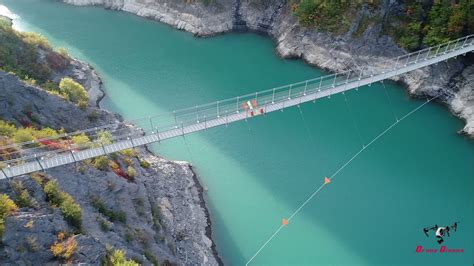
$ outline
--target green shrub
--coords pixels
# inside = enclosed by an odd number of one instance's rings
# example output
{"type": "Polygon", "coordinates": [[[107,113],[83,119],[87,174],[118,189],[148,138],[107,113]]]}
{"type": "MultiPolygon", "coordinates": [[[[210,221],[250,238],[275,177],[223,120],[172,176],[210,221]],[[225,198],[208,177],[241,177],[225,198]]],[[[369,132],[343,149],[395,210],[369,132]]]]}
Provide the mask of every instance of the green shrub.
{"type": "Polygon", "coordinates": [[[37,124],[41,124],[41,120],[40,122],[38,115],[34,114],[31,114],[30,119],[32,122],[37,124]]]}
{"type": "Polygon", "coordinates": [[[459,1],[440,1],[434,4],[428,15],[428,22],[425,28],[426,36],[423,42],[428,45],[434,45],[446,42],[446,41],[458,38],[464,35],[472,34],[474,29],[472,27],[474,22],[470,20],[474,11],[474,2],[469,0],[463,0],[459,1]]]}
{"type": "Polygon", "coordinates": [[[1,194],[0,197],[0,219],[4,219],[5,218],[9,215],[16,211],[18,211],[18,207],[17,206],[14,202],[15,201],[11,200],[9,196],[5,194],[1,194]]]}
{"type": "Polygon", "coordinates": [[[115,211],[110,209],[106,207],[105,203],[99,197],[95,196],[91,197],[91,202],[92,206],[96,208],[98,211],[100,213],[107,217],[112,221],[119,221],[123,223],[126,223],[126,213],[122,211],[115,211]]]}
{"type": "Polygon", "coordinates": [[[46,195],[47,199],[48,202],[54,206],[59,207],[63,200],[63,197],[62,192],[56,180],[49,180],[44,187],[44,191],[46,195]]]}
{"type": "Polygon", "coordinates": [[[19,195],[16,200],[19,206],[22,207],[30,207],[32,203],[31,202],[30,196],[27,190],[23,190],[19,195]]]}
{"type": "Polygon", "coordinates": [[[119,158],[118,154],[115,152],[110,154],[109,153],[110,158],[115,161],[117,161],[119,158]]]}
{"type": "Polygon", "coordinates": [[[20,78],[25,80],[28,79],[35,80],[40,84],[46,81],[51,76],[51,67],[46,63],[44,61],[38,60],[38,46],[48,46],[47,42],[45,38],[36,34],[26,33],[21,33],[17,32],[9,26],[2,24],[0,27],[0,68],[6,72],[13,73],[20,78]]]}
{"type": "Polygon", "coordinates": [[[135,169],[131,166],[128,166],[127,171],[127,175],[128,173],[129,177],[133,178],[136,177],[137,173],[135,169]]]}
{"type": "Polygon", "coordinates": [[[95,157],[94,163],[94,167],[98,169],[103,171],[108,170],[109,166],[109,158],[108,160],[107,156],[100,156],[96,158],[95,157]]]}
{"type": "Polygon", "coordinates": [[[150,163],[145,160],[140,160],[140,165],[141,167],[146,169],[150,167],[150,163]]]}
{"type": "MultiPolygon", "coordinates": [[[[362,1],[345,1],[323,0],[301,0],[293,2],[292,9],[294,14],[298,17],[299,21],[303,26],[310,27],[314,27],[322,31],[328,31],[336,33],[343,33],[348,30],[353,16],[358,8],[362,3],[362,1]]],[[[374,6],[379,4],[373,2],[374,6]]]]}
{"type": "Polygon", "coordinates": [[[90,140],[88,136],[83,133],[82,134],[73,136],[72,139],[73,143],[77,145],[83,145],[90,144],[90,140]]]}
{"type": "Polygon", "coordinates": [[[41,172],[33,172],[35,173],[31,173],[30,176],[32,179],[44,189],[44,186],[45,182],[49,181],[49,177],[45,174],[41,172]]]}
{"type": "Polygon", "coordinates": [[[77,105],[81,110],[85,110],[86,109],[88,105],[88,101],[84,100],[79,100],[77,104],[77,105]]]}
{"type": "Polygon", "coordinates": [[[98,219],[100,226],[101,230],[104,232],[106,232],[110,230],[111,224],[111,223],[104,219],[100,218],[98,218],[98,219]]]}
{"type": "Polygon", "coordinates": [[[57,52],[62,56],[65,58],[69,58],[69,54],[66,48],[61,47],[57,49],[57,52]]]}
{"type": "Polygon", "coordinates": [[[33,130],[33,134],[36,139],[44,139],[52,137],[56,137],[58,134],[59,133],[55,130],[47,127],[40,130],[33,130]]]}
{"type": "Polygon", "coordinates": [[[12,137],[15,133],[16,131],[16,127],[13,125],[2,120],[0,120],[0,136],[12,137]]]}
{"type": "Polygon", "coordinates": [[[418,1],[411,1],[407,6],[405,16],[394,19],[397,23],[388,26],[388,33],[394,36],[399,45],[409,50],[414,50],[420,48],[422,44],[426,46],[432,46],[444,43],[462,36],[474,33],[474,1],[466,0],[459,1],[436,1],[431,5],[418,1]]]}
{"type": "Polygon", "coordinates": [[[1,194],[0,197],[0,240],[5,230],[5,218],[10,215],[14,212],[18,211],[18,208],[14,201],[11,200],[8,195],[4,194],[1,194]]]}
{"type": "Polygon", "coordinates": [[[66,261],[64,262],[68,262],[77,250],[77,243],[74,237],[75,236],[70,236],[66,238],[66,237],[65,233],[61,232],[58,235],[58,240],[54,242],[54,244],[50,246],[50,251],[52,252],[55,257],[64,259],[66,261]]]}
{"type": "Polygon", "coordinates": [[[110,247],[104,263],[105,266],[139,266],[140,264],[135,261],[131,259],[126,260],[126,252],[122,250],[118,249],[114,250],[110,250],[110,247]]]}
{"type": "Polygon", "coordinates": [[[1,218],[0,219],[0,239],[2,238],[5,231],[5,220],[1,218]]]}
{"type": "Polygon", "coordinates": [[[16,194],[15,201],[17,205],[21,208],[26,207],[30,207],[32,204],[30,197],[30,193],[28,193],[28,190],[26,190],[21,181],[14,181],[10,183],[12,184],[11,185],[16,194]]]}
{"type": "Polygon", "coordinates": [[[137,151],[135,149],[131,148],[127,149],[120,151],[121,154],[129,157],[136,157],[137,155],[137,151]]]}
{"type": "Polygon", "coordinates": [[[60,94],[62,95],[71,102],[78,103],[81,101],[85,101],[87,102],[89,100],[87,92],[82,85],[70,78],[64,78],[59,82],[60,94]]]}
{"type": "Polygon", "coordinates": [[[0,17],[0,28],[11,29],[12,25],[11,21],[8,19],[0,17]]]}
{"type": "Polygon", "coordinates": [[[37,85],[37,81],[36,80],[32,78],[27,77],[23,79],[25,80],[24,81],[28,84],[32,86],[36,86],[37,85]]]}
{"type": "Polygon", "coordinates": [[[128,166],[131,166],[133,164],[133,160],[131,158],[127,157],[126,157],[124,158],[123,159],[124,163],[128,166]]]}
{"type": "Polygon", "coordinates": [[[29,193],[24,187],[21,181],[14,181],[10,183],[16,195],[15,199],[16,203],[19,207],[30,207],[32,204],[29,193]]]}
{"type": "Polygon", "coordinates": [[[49,91],[50,92],[55,92],[59,93],[60,89],[58,84],[54,82],[50,81],[47,81],[40,86],[45,90],[49,91]]]}
{"type": "Polygon", "coordinates": [[[111,144],[113,139],[113,137],[111,133],[107,131],[103,131],[103,130],[97,134],[98,136],[98,142],[104,145],[111,144]]]}
{"type": "MultiPolygon", "coordinates": [[[[3,132],[4,131],[6,136],[12,136],[14,141],[17,143],[28,142],[37,139],[43,139],[57,136],[59,133],[63,133],[63,130],[58,131],[47,127],[39,130],[32,127],[21,128],[13,132],[11,127],[4,126],[3,132]]],[[[31,120],[38,120],[38,118],[35,114],[31,114],[31,120]]],[[[2,124],[0,119],[0,132],[2,129],[2,124]]],[[[31,111],[26,111],[29,112],[31,111]]]]}
{"type": "Polygon", "coordinates": [[[79,204],[76,203],[72,196],[65,192],[60,189],[58,184],[56,180],[49,180],[45,185],[43,189],[46,195],[48,202],[52,205],[59,208],[64,218],[70,225],[80,228],[82,224],[82,210],[79,204]]]}
{"type": "Polygon", "coordinates": [[[24,41],[29,44],[37,46],[41,46],[43,48],[50,49],[52,48],[47,39],[47,38],[42,35],[38,33],[32,32],[22,32],[21,34],[23,41],[24,41]]]}
{"type": "Polygon", "coordinates": [[[63,216],[68,223],[78,228],[81,228],[82,220],[82,210],[79,204],[75,202],[75,201],[69,194],[62,192],[63,201],[60,206],[60,209],[63,215],[63,216]]]}
{"type": "Polygon", "coordinates": [[[32,128],[23,128],[17,130],[14,135],[13,138],[16,143],[20,143],[32,141],[34,136],[34,131],[36,131],[32,128]]]}
{"type": "Polygon", "coordinates": [[[157,259],[153,254],[151,251],[147,250],[145,250],[144,254],[147,260],[151,262],[153,266],[159,266],[159,263],[157,259]]]}

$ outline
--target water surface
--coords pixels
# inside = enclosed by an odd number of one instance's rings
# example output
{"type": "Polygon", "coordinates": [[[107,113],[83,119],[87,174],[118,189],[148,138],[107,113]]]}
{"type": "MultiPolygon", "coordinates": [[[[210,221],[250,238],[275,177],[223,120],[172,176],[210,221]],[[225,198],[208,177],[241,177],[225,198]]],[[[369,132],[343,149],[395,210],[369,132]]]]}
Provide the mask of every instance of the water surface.
{"type": "MultiPolygon", "coordinates": [[[[463,125],[438,104],[429,104],[395,127],[359,156],[334,179],[332,184],[321,191],[253,261],[257,265],[469,265],[473,262],[474,186],[474,143],[456,133],[463,125]],[[438,247],[432,236],[427,239],[421,228],[435,224],[448,224],[460,220],[459,231],[445,242],[448,247],[465,249],[463,254],[415,254],[415,246],[438,247]]],[[[243,265],[279,226],[282,217],[287,217],[321,184],[323,176],[329,176],[356,152],[395,120],[420,105],[423,101],[410,99],[402,87],[387,82],[388,99],[381,83],[346,93],[347,104],[342,94],[324,99],[263,117],[171,140],[152,148],[160,154],[172,159],[187,160],[193,163],[207,188],[215,241],[224,262],[230,265],[243,265]]],[[[104,79],[107,95],[102,106],[131,119],[235,96],[319,76],[321,72],[297,60],[283,60],[276,57],[272,40],[253,34],[228,34],[206,39],[195,38],[190,34],[175,30],[165,25],[128,14],[91,7],[74,7],[50,0],[0,0],[14,13],[20,16],[15,25],[20,29],[41,32],[56,46],[69,48],[71,54],[92,64],[104,79]]]]}

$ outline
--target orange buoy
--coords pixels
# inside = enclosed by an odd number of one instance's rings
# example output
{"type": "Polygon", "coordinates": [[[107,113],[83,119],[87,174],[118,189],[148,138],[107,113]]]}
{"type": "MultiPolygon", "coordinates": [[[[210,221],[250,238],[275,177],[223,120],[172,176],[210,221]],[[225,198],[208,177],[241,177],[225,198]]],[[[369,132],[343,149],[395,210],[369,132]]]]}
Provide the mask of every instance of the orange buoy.
{"type": "Polygon", "coordinates": [[[282,225],[284,226],[288,225],[289,221],[287,219],[283,218],[282,221],[282,225]]]}
{"type": "Polygon", "coordinates": [[[329,184],[331,181],[332,180],[326,177],[324,177],[324,184],[329,184]]]}

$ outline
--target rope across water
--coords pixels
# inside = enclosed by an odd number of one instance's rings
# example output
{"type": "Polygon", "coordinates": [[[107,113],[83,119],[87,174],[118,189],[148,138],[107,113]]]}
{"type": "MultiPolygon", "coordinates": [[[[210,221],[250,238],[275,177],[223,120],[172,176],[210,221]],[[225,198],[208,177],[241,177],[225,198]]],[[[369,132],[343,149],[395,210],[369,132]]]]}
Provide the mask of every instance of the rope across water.
{"type": "MultiPolygon", "coordinates": [[[[412,110],[398,120],[393,123],[388,127],[380,133],[368,143],[359,150],[348,160],[337,169],[329,178],[330,181],[337,176],[340,172],[352,162],[364,151],[371,145],[383,136],[399,123],[413,114],[427,104],[432,101],[438,98],[440,96],[436,96],[428,100],[416,108],[412,110]]],[[[308,196],[305,201],[298,206],[295,211],[291,214],[287,220],[288,222],[292,219],[313,199],[326,185],[326,183],[323,183],[314,190],[311,195],[308,196]]],[[[259,254],[278,234],[282,230],[285,225],[281,224],[275,231],[260,247],[254,254],[246,263],[245,265],[249,265],[259,254]]]]}

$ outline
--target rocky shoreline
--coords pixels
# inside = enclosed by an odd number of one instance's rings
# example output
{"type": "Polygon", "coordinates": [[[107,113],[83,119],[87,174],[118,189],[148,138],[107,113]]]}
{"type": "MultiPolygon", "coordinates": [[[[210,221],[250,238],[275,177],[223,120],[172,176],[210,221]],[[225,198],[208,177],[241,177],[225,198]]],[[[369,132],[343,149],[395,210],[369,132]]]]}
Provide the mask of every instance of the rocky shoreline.
{"type": "Polygon", "coordinates": [[[12,25],[12,19],[9,17],[2,15],[0,15],[0,20],[4,20],[5,21],[11,25],[12,25]]]}
{"type": "MultiPolygon", "coordinates": [[[[381,8],[376,10],[364,7],[358,11],[348,32],[342,35],[334,35],[302,27],[292,14],[291,7],[286,0],[253,1],[249,0],[219,0],[207,5],[197,1],[192,2],[167,0],[160,0],[145,2],[134,0],[130,1],[114,0],[62,0],[66,3],[79,6],[90,5],[100,5],[108,9],[124,11],[168,24],[178,29],[187,31],[199,36],[211,36],[233,31],[252,31],[267,35],[275,41],[277,53],[284,58],[300,58],[309,64],[333,72],[364,69],[370,72],[377,72],[395,63],[392,59],[407,52],[383,33],[382,25],[370,23],[360,36],[354,37],[364,17],[374,18],[379,17],[384,18],[390,10],[401,10],[401,4],[396,1],[384,1],[381,8]]],[[[465,126],[460,132],[474,138],[474,91],[461,84],[471,84],[474,78],[467,66],[472,65],[472,60],[454,59],[437,65],[420,69],[391,79],[405,85],[413,97],[440,96],[437,101],[446,105],[452,113],[466,122],[465,126]]]]}
{"type": "MultiPolygon", "coordinates": [[[[125,207],[127,216],[133,219],[132,226],[144,235],[151,235],[162,240],[152,243],[148,249],[160,255],[162,259],[184,265],[189,264],[223,265],[212,237],[211,219],[205,198],[205,192],[194,169],[189,163],[164,160],[145,148],[139,148],[139,155],[152,165],[149,169],[139,168],[136,183],[130,183],[125,180],[118,181],[114,173],[88,169],[86,175],[79,173],[75,165],[53,169],[48,173],[57,179],[64,190],[74,196],[85,210],[85,224],[89,229],[88,234],[80,239],[86,248],[80,255],[81,261],[97,264],[99,258],[105,254],[104,242],[112,238],[113,245],[126,249],[129,255],[143,257],[143,250],[135,243],[124,243],[123,235],[128,229],[120,225],[114,226],[111,233],[106,234],[97,227],[97,217],[87,197],[93,194],[109,199],[106,204],[125,207]],[[159,209],[160,218],[154,217],[154,206],[159,209]],[[136,199],[147,199],[144,203],[136,205],[136,199]],[[109,182],[114,182],[114,187],[110,192],[109,182]],[[144,214],[136,213],[136,208],[140,208],[144,214]],[[158,223],[163,229],[155,229],[158,223]]],[[[198,2],[190,4],[171,0],[164,0],[148,3],[138,1],[108,0],[62,0],[67,3],[78,5],[103,5],[107,8],[126,11],[144,17],[161,21],[179,29],[188,31],[200,36],[210,36],[232,31],[253,31],[267,35],[275,40],[277,53],[284,58],[299,58],[312,65],[331,71],[355,70],[365,66],[370,71],[378,71],[384,66],[391,63],[390,58],[405,53],[390,38],[380,34],[381,30],[377,25],[369,26],[360,39],[354,39],[352,33],[356,31],[362,15],[377,16],[372,10],[362,9],[349,33],[342,36],[335,36],[302,28],[291,14],[291,8],[283,0],[271,0],[263,2],[232,0],[221,0],[216,4],[204,5],[198,2]]],[[[56,75],[58,79],[64,76],[71,76],[87,88],[90,97],[88,111],[98,112],[103,117],[93,123],[77,108],[51,98],[47,93],[29,85],[18,83],[12,75],[0,72],[0,85],[6,88],[5,98],[23,99],[18,104],[35,103],[35,109],[44,114],[53,113],[55,117],[39,116],[42,121],[52,120],[51,126],[61,127],[65,122],[68,128],[75,129],[121,120],[119,116],[100,109],[100,102],[105,95],[103,82],[92,66],[73,59],[70,69],[56,75]],[[79,115],[77,121],[67,121],[67,116],[79,115]],[[15,91],[19,86],[25,88],[26,94],[15,91]]],[[[467,122],[462,132],[474,138],[474,67],[461,60],[451,60],[446,63],[413,72],[394,79],[407,87],[412,96],[440,96],[441,102],[449,106],[452,112],[467,122]]],[[[44,245],[53,241],[55,227],[67,228],[57,211],[52,214],[42,208],[46,215],[25,210],[7,220],[7,228],[16,228],[5,235],[6,251],[0,252],[1,259],[8,255],[12,265],[18,257],[16,240],[29,233],[23,229],[30,218],[37,216],[41,223],[47,224],[48,232],[37,232],[43,239],[44,245]],[[43,222],[43,217],[53,217],[43,222]]],[[[6,118],[16,119],[13,114],[21,109],[8,109],[6,118]]],[[[39,190],[34,184],[24,179],[26,186],[33,191],[39,190]]],[[[50,259],[46,253],[42,254],[43,258],[50,259]]],[[[139,165],[139,161],[134,161],[134,165],[139,165]]],[[[38,192],[40,198],[45,196],[38,192]]]]}
{"type": "MultiPolygon", "coordinates": [[[[193,183],[191,186],[194,186],[197,192],[197,206],[201,207],[204,214],[202,218],[204,224],[206,224],[205,229],[205,234],[211,243],[207,248],[210,248],[214,257],[215,261],[204,261],[208,265],[223,265],[223,261],[219,256],[215,243],[212,238],[211,218],[205,197],[205,190],[196,172],[191,164],[187,162],[174,162],[159,158],[159,157],[146,147],[142,147],[142,153],[143,157],[148,157],[150,162],[151,161],[161,160],[160,165],[164,162],[168,163],[169,162],[181,164],[191,172],[193,183]]],[[[86,84],[90,98],[90,102],[95,102],[96,107],[101,109],[100,104],[101,100],[106,96],[104,85],[101,78],[94,70],[92,66],[88,64],[75,59],[73,64],[80,67],[78,72],[76,70],[72,76],[83,84],[86,84]]],[[[184,254],[186,261],[188,258],[186,254],[184,254]]],[[[171,225],[173,222],[169,222],[171,225]]],[[[117,116],[121,116],[117,114],[117,116]]],[[[184,265],[186,265],[185,261],[184,265]]]]}
{"type": "Polygon", "coordinates": [[[190,169],[193,173],[193,179],[197,185],[198,193],[199,191],[200,204],[205,213],[206,218],[208,221],[208,225],[206,228],[206,236],[213,241],[212,242],[211,248],[213,252],[214,256],[216,260],[219,265],[224,265],[223,261],[220,257],[218,253],[216,244],[212,237],[212,223],[211,216],[207,202],[205,198],[205,192],[204,188],[201,183],[201,181],[196,173],[196,171],[194,170],[192,165],[189,165],[190,169]]]}
{"type": "MultiPolygon", "coordinates": [[[[82,84],[88,91],[90,105],[94,104],[97,108],[101,109],[100,104],[101,101],[106,95],[104,84],[101,78],[90,64],[75,59],[70,63],[73,67],[65,73],[60,73],[65,76],[70,76],[82,84]]],[[[196,188],[199,200],[196,204],[201,207],[204,213],[205,230],[205,234],[212,243],[210,248],[217,264],[219,265],[223,265],[223,261],[219,256],[215,243],[212,238],[211,216],[205,199],[205,190],[196,172],[190,163],[186,162],[179,162],[189,169],[192,174],[192,179],[196,188]]],[[[143,156],[151,158],[151,160],[156,160],[157,156],[150,150],[146,146],[142,149],[143,156]]],[[[115,116],[122,120],[120,114],[115,114],[115,116]]],[[[216,263],[209,263],[210,265],[214,265],[216,263]]]]}
{"type": "MultiPolygon", "coordinates": [[[[56,179],[60,187],[77,201],[82,209],[82,224],[83,232],[75,236],[79,251],[74,257],[74,261],[95,265],[99,265],[107,253],[106,245],[127,251],[127,257],[143,262],[153,263],[154,255],[164,265],[176,264],[183,265],[223,265],[222,260],[218,257],[217,250],[211,236],[211,219],[206,205],[204,191],[195,172],[189,163],[166,160],[155,155],[145,147],[137,148],[138,155],[132,156],[120,154],[115,155],[115,163],[132,165],[136,172],[133,183],[110,170],[101,171],[86,162],[49,169],[43,175],[50,179],[56,179]],[[118,222],[98,212],[92,199],[100,199],[104,208],[110,208],[109,213],[123,213],[123,217],[127,217],[126,221],[118,222]],[[144,167],[142,161],[150,166],[144,167]]],[[[36,124],[69,131],[91,128],[122,121],[120,115],[109,112],[100,108],[100,102],[105,96],[104,85],[100,77],[89,64],[71,58],[68,65],[52,73],[51,80],[58,82],[65,77],[70,77],[82,84],[89,95],[88,107],[82,108],[64,99],[51,94],[37,86],[26,83],[15,75],[0,70],[0,115],[2,119],[20,124],[31,119],[36,124]]],[[[56,261],[49,249],[59,232],[75,231],[64,220],[58,209],[49,206],[42,188],[28,176],[15,177],[12,182],[19,183],[30,193],[33,206],[23,208],[6,219],[6,226],[0,258],[5,265],[34,262],[39,264],[56,261]],[[25,226],[30,223],[35,223],[33,227],[25,226]]],[[[6,182],[0,182],[0,190],[14,197],[14,189],[6,182]]]]}
{"type": "MultiPolygon", "coordinates": [[[[90,98],[90,102],[94,102],[97,108],[101,108],[100,105],[101,100],[106,96],[104,85],[100,76],[94,71],[93,67],[86,63],[74,59],[73,64],[79,67],[71,75],[82,84],[86,84],[90,98]]],[[[199,206],[203,209],[205,218],[207,225],[205,229],[205,234],[212,242],[211,249],[216,261],[219,265],[223,265],[223,261],[219,256],[215,243],[212,238],[211,216],[209,210],[205,197],[205,190],[196,172],[191,164],[185,163],[192,173],[192,178],[198,192],[199,202],[199,206]]],[[[151,156],[157,156],[146,147],[144,147],[144,153],[148,153],[151,156]]]]}
{"type": "MultiPolygon", "coordinates": [[[[95,103],[97,108],[101,109],[100,104],[101,101],[106,95],[104,84],[101,78],[94,70],[92,66],[84,62],[74,59],[72,64],[75,66],[74,71],[68,73],[87,88],[90,100],[90,103],[95,103]]],[[[215,263],[209,263],[209,265],[215,265],[213,264],[223,265],[223,260],[219,257],[216,245],[212,238],[211,216],[205,197],[205,190],[196,172],[191,164],[187,162],[181,162],[188,168],[192,174],[192,179],[196,188],[199,200],[198,199],[197,205],[201,207],[204,213],[205,230],[205,234],[211,242],[210,248],[215,259],[215,263]]],[[[153,158],[157,157],[148,147],[144,147],[143,149],[144,156],[153,158]]]]}

